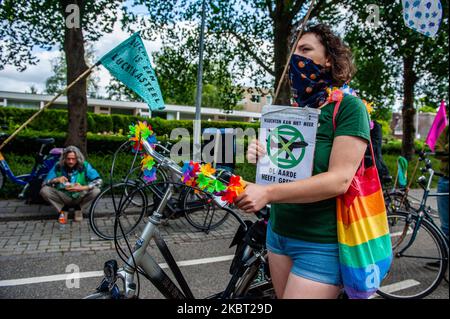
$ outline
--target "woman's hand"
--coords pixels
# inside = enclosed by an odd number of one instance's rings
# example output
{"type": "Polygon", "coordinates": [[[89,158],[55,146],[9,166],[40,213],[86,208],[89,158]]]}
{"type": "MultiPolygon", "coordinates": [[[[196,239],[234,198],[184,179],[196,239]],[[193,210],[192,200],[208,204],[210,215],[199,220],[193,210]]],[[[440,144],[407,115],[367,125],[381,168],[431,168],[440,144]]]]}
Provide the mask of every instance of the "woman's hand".
{"type": "Polygon", "coordinates": [[[262,209],[265,205],[269,203],[270,199],[269,198],[269,187],[255,184],[248,183],[245,189],[245,192],[240,195],[236,198],[235,203],[240,209],[247,213],[254,213],[262,209]]]}
{"type": "Polygon", "coordinates": [[[261,145],[257,139],[254,139],[250,144],[248,148],[247,155],[247,159],[249,163],[251,163],[256,164],[258,159],[265,155],[266,152],[262,145],[261,145]]]}

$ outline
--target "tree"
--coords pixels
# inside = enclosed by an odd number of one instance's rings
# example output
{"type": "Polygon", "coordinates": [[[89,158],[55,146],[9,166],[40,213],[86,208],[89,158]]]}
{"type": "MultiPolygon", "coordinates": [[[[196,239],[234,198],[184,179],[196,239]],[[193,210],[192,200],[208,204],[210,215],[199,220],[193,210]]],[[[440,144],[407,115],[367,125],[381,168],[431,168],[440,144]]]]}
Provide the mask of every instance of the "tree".
{"type": "MultiPolygon", "coordinates": [[[[31,84],[29,93],[32,94],[38,94],[38,92],[35,86],[33,84],[32,86],[31,84]]],[[[24,92],[27,93],[29,92],[24,92]]]]}
{"type": "MultiPolygon", "coordinates": [[[[60,56],[51,60],[51,62],[53,73],[46,81],[46,94],[56,94],[60,92],[64,89],[67,84],[66,75],[67,77],[67,65],[65,57],[62,51],[60,56]]],[[[87,79],[87,93],[88,97],[94,98],[98,97],[99,83],[99,79],[94,70],[87,79]]],[[[92,46],[87,46],[86,51],[86,55],[85,59],[87,60],[89,65],[93,65],[96,61],[94,51],[92,46]]]]}
{"type": "MultiPolygon", "coordinates": [[[[153,54],[154,68],[166,104],[195,105],[196,81],[198,64],[196,43],[198,43],[198,29],[193,29],[181,28],[178,32],[174,32],[172,37],[163,41],[163,45],[160,51],[153,54]]],[[[237,104],[242,98],[242,88],[238,85],[233,83],[231,74],[228,69],[229,59],[223,56],[218,60],[211,60],[211,55],[206,55],[204,61],[202,104],[203,107],[212,107],[230,111],[235,108],[237,104]]],[[[124,85],[113,78],[107,88],[110,99],[122,100],[141,101],[141,99],[124,85]]],[[[219,58],[215,54],[213,58],[219,58]]]]}
{"type": "MultiPolygon", "coordinates": [[[[206,42],[205,47],[206,55],[217,61],[211,56],[220,55],[228,61],[235,79],[252,78],[255,87],[276,87],[280,79],[286,63],[292,41],[292,35],[297,29],[301,17],[299,13],[306,12],[310,1],[306,0],[208,0],[206,19],[206,42]]],[[[135,4],[147,6],[151,21],[157,21],[162,27],[156,31],[165,31],[167,39],[171,37],[176,26],[187,21],[195,21],[197,29],[200,21],[202,0],[161,1],[155,0],[134,0],[135,4]]],[[[316,17],[320,11],[321,17],[325,17],[332,23],[336,22],[337,14],[335,5],[340,2],[336,0],[317,0],[310,17],[316,17]]],[[[286,80],[276,103],[289,104],[290,90],[286,80]]],[[[187,44],[197,49],[198,42],[187,44]]],[[[136,21],[140,18],[135,16],[131,20],[136,21]]],[[[148,29],[147,34],[152,35],[152,30],[148,29]]]]}
{"type": "MultiPolygon", "coordinates": [[[[0,5],[0,37],[2,41],[2,47],[0,51],[0,71],[5,64],[13,65],[20,71],[26,70],[27,65],[35,64],[39,61],[33,54],[33,47],[37,46],[43,49],[50,50],[55,47],[59,46],[63,49],[67,63],[67,83],[71,83],[88,68],[84,59],[85,55],[84,41],[95,42],[102,34],[110,32],[117,19],[117,11],[122,1],[116,0],[73,0],[45,1],[33,0],[25,1],[18,5],[12,0],[4,0],[0,5]]],[[[86,154],[87,110],[86,79],[82,79],[67,92],[69,125],[67,138],[64,144],[77,146],[86,154]]]]}
{"type": "Polygon", "coordinates": [[[417,96],[428,96],[428,100],[433,101],[436,105],[444,96],[448,101],[448,76],[449,72],[448,59],[448,2],[442,0],[443,10],[443,16],[439,32],[435,38],[429,38],[405,26],[402,14],[402,6],[400,1],[382,0],[371,1],[370,4],[376,4],[380,10],[380,27],[375,27],[365,22],[368,16],[367,7],[367,1],[348,0],[344,2],[348,5],[347,9],[353,13],[356,18],[347,20],[347,40],[354,46],[361,49],[363,53],[363,60],[368,62],[368,68],[359,71],[366,74],[360,78],[360,83],[366,81],[376,86],[367,90],[372,92],[379,86],[381,93],[383,83],[394,83],[395,91],[403,96],[402,114],[403,120],[403,130],[402,155],[410,160],[414,150],[414,121],[415,109],[414,104],[417,96]],[[378,65],[383,71],[373,69],[373,64],[378,65]]]}

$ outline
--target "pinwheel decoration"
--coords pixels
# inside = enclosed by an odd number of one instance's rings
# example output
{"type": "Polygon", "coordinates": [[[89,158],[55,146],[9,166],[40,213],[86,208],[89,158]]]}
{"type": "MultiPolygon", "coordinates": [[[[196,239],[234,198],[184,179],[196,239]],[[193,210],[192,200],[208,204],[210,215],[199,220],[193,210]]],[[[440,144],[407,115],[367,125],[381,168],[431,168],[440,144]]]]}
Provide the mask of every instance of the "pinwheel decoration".
{"type": "Polygon", "coordinates": [[[147,141],[153,148],[157,140],[155,135],[150,125],[148,125],[146,121],[142,122],[138,120],[138,123],[134,125],[130,125],[129,128],[130,130],[128,135],[129,139],[132,143],[133,151],[138,151],[138,152],[142,151],[143,141],[147,141]]]}
{"type": "Polygon", "coordinates": [[[146,182],[152,182],[156,180],[156,169],[154,166],[155,163],[153,157],[147,154],[146,154],[142,160],[141,163],[141,169],[143,172],[143,177],[146,182]]]}
{"type": "Polygon", "coordinates": [[[235,198],[245,191],[245,183],[241,177],[235,175],[230,178],[230,182],[227,186],[219,180],[211,178],[216,171],[209,163],[200,165],[201,164],[191,161],[185,163],[182,169],[183,175],[181,179],[184,184],[195,187],[221,197],[221,199],[231,204],[233,203],[235,198]]]}
{"type": "Polygon", "coordinates": [[[153,149],[155,143],[157,142],[156,137],[150,125],[145,122],[138,121],[138,123],[129,126],[130,131],[129,132],[128,137],[132,144],[132,148],[133,152],[137,152],[141,153],[142,159],[141,162],[141,169],[143,172],[143,177],[146,182],[153,182],[156,178],[156,167],[154,167],[155,163],[153,157],[147,154],[142,154],[141,152],[143,147],[143,140],[147,141],[153,149]]]}

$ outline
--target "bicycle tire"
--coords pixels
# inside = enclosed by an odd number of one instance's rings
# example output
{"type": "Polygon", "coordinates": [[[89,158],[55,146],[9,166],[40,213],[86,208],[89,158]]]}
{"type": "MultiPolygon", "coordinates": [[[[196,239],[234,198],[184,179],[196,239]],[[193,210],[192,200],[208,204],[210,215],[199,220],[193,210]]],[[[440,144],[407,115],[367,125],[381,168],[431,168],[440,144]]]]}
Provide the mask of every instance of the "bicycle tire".
{"type": "Polygon", "coordinates": [[[391,299],[414,299],[423,298],[432,293],[438,286],[441,282],[448,264],[448,252],[441,236],[433,225],[427,219],[422,219],[418,232],[414,232],[418,219],[418,214],[402,211],[398,211],[388,215],[388,221],[393,251],[393,259],[391,267],[380,288],[377,293],[384,298],[391,299]],[[441,262],[438,271],[431,273],[432,269],[426,269],[427,263],[436,260],[441,262]],[[415,233],[416,236],[411,245],[401,256],[400,251],[410,242],[411,236],[415,233]],[[414,259],[413,254],[416,255],[414,259]]]}
{"type": "Polygon", "coordinates": [[[204,197],[201,197],[201,191],[199,194],[195,194],[195,189],[189,188],[185,193],[183,197],[183,208],[185,217],[189,224],[195,228],[202,231],[209,231],[214,229],[218,227],[223,224],[228,217],[229,214],[224,210],[217,209],[218,207],[212,199],[211,195],[204,193],[204,197]],[[195,203],[195,201],[189,201],[192,195],[194,198],[198,198],[199,203],[195,203]],[[198,205],[199,209],[195,209],[198,205]]]}
{"type": "Polygon", "coordinates": [[[404,192],[398,191],[389,191],[391,192],[386,192],[384,197],[386,209],[388,214],[393,213],[399,210],[409,211],[411,209],[411,205],[409,201],[407,195],[406,197],[404,192]]]}
{"type": "MultiPolygon", "coordinates": [[[[147,201],[147,197],[144,191],[136,183],[116,183],[102,191],[94,200],[90,207],[89,214],[89,224],[94,233],[99,237],[106,240],[112,240],[115,238],[114,233],[114,223],[116,218],[116,214],[113,203],[113,195],[116,206],[119,204],[122,194],[119,188],[124,187],[122,202],[122,208],[116,207],[116,209],[120,209],[120,214],[119,218],[126,236],[136,229],[143,218],[148,208],[147,201]],[[126,210],[130,207],[130,203],[132,205],[128,212],[126,210]],[[111,191],[111,195],[107,194],[111,191]],[[139,196],[137,199],[135,195],[139,196]]],[[[118,239],[125,237],[118,226],[116,237],[118,239]]]]}
{"type": "Polygon", "coordinates": [[[147,197],[155,195],[154,194],[156,190],[161,197],[165,192],[167,187],[161,187],[162,183],[167,182],[168,178],[167,173],[160,167],[156,165],[156,178],[153,182],[149,183],[143,178],[143,173],[140,167],[136,167],[131,170],[129,175],[132,176],[132,173],[138,169],[139,171],[135,179],[128,180],[131,183],[135,183],[139,186],[145,191],[147,196],[147,197]],[[151,194],[147,194],[148,190],[151,194]],[[152,185],[154,184],[159,186],[152,185]]]}
{"type": "Polygon", "coordinates": [[[84,297],[81,299],[112,299],[112,297],[110,293],[108,292],[97,292],[84,297]]]}

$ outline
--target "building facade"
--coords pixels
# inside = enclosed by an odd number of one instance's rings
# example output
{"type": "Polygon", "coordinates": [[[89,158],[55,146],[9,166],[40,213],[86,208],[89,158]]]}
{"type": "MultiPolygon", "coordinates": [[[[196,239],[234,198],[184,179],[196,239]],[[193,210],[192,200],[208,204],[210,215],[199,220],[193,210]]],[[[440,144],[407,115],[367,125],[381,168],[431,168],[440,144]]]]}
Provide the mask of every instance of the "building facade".
{"type": "MultiPolygon", "coordinates": [[[[113,114],[136,115],[148,117],[158,117],[170,120],[191,120],[195,119],[195,106],[167,105],[163,111],[150,111],[147,104],[141,102],[119,101],[88,98],[88,112],[100,114],[113,114]]],[[[51,95],[23,93],[15,92],[0,91],[0,107],[6,107],[31,108],[38,109],[43,108],[45,104],[55,97],[51,95]]],[[[201,110],[201,116],[202,120],[220,121],[238,121],[253,122],[258,121],[261,115],[258,111],[236,110],[227,113],[220,109],[203,107],[201,110]]],[[[48,108],[53,109],[67,109],[67,96],[61,96],[48,108]]]]}

